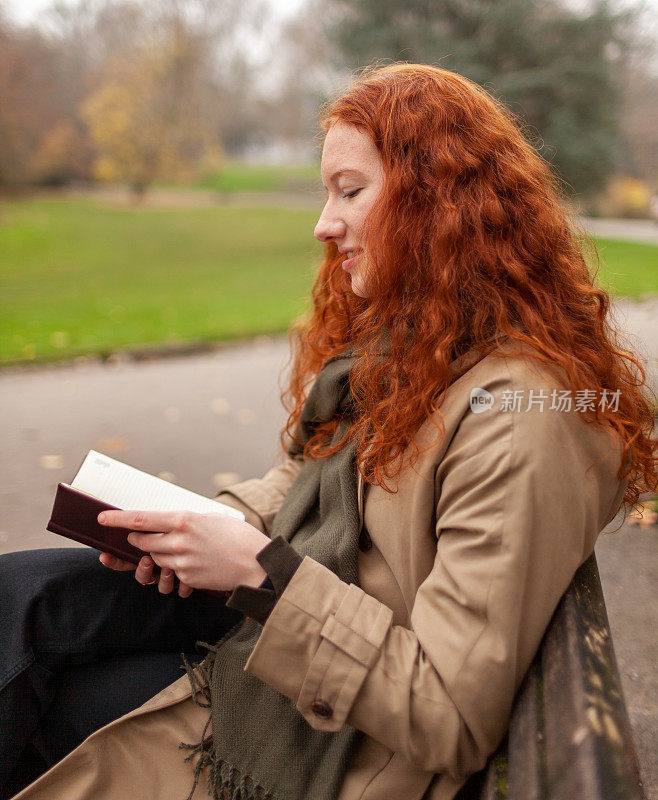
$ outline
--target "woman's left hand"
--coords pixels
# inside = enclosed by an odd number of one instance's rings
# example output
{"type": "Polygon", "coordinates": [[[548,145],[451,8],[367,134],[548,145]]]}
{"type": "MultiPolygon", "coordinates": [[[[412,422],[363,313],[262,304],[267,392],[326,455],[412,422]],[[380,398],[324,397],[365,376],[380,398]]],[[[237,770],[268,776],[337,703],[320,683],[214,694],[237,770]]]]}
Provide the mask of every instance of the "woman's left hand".
{"type": "Polygon", "coordinates": [[[106,510],[97,517],[100,524],[129,529],[128,541],[134,546],[150,554],[155,564],[162,568],[173,570],[182,584],[192,588],[231,591],[239,584],[257,587],[264,581],[266,573],[254,557],[271,539],[251,525],[233,517],[217,513],[202,514],[186,511],[136,511],[106,510]]]}

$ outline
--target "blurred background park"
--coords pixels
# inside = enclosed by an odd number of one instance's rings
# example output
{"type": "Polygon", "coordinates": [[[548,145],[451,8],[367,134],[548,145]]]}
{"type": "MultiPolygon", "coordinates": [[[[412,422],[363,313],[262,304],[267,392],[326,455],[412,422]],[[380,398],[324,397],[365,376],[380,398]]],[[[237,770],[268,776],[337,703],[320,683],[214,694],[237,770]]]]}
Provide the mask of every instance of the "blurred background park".
{"type": "MultiPolygon", "coordinates": [[[[565,199],[595,242],[598,256],[587,250],[595,280],[611,292],[621,328],[632,332],[658,390],[658,199],[658,0],[92,0],[0,0],[0,409],[3,449],[0,459],[0,552],[75,544],[45,531],[58,481],[70,481],[91,447],[210,497],[226,484],[262,474],[280,456],[276,435],[284,420],[276,381],[289,349],[280,334],[304,311],[321,251],[312,234],[323,200],[316,119],[320,105],[347,84],[352,71],[376,61],[419,61],[454,69],[481,84],[518,116],[529,139],[563,182],[565,199]]],[[[657,502],[639,522],[629,519],[618,534],[599,536],[597,555],[647,797],[658,799],[658,688],[655,604],[658,577],[657,502]]]]}
{"type": "MultiPolygon", "coordinates": [[[[0,363],[11,365],[150,347],[174,348],[283,331],[302,313],[320,251],[311,234],[322,200],[316,119],[320,105],[348,81],[351,71],[377,60],[421,61],[457,70],[480,83],[518,115],[532,143],[564,182],[566,201],[584,216],[650,220],[658,200],[658,2],[651,0],[317,0],[117,0],[9,0],[0,6],[0,363]]],[[[655,237],[633,242],[596,227],[599,259],[597,280],[615,295],[639,299],[658,294],[658,250],[655,237]]]]}

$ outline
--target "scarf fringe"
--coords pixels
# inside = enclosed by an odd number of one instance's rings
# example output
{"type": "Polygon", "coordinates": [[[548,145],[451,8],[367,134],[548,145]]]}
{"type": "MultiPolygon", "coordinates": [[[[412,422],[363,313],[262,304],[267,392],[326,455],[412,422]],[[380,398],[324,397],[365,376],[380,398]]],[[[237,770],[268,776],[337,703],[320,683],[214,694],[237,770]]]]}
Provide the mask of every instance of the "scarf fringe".
{"type": "MultiPolygon", "coordinates": [[[[243,774],[239,769],[216,757],[212,734],[207,734],[213,715],[209,715],[203,730],[200,743],[194,744],[179,742],[179,749],[188,749],[192,751],[183,761],[188,762],[198,757],[194,768],[193,786],[185,800],[191,800],[198,785],[203,768],[210,767],[207,781],[208,791],[214,800],[275,800],[274,795],[247,775],[243,774]]],[[[183,652],[181,654],[195,704],[203,708],[211,708],[211,699],[210,688],[215,658],[221,644],[237,632],[242,623],[242,619],[228,631],[215,646],[201,641],[196,642],[196,646],[208,650],[207,656],[198,664],[191,666],[183,652]],[[204,699],[198,699],[200,694],[204,699]],[[197,676],[197,669],[201,676],[197,676]]]]}
{"type": "Polygon", "coordinates": [[[208,778],[208,787],[212,794],[213,800],[274,800],[274,795],[248,776],[243,774],[239,769],[230,765],[223,761],[213,761],[208,778]]]}
{"type": "MultiPolygon", "coordinates": [[[[199,756],[194,768],[193,785],[188,795],[184,800],[191,800],[198,785],[201,771],[206,767],[210,765],[212,774],[213,754],[213,739],[212,734],[207,735],[207,731],[211,721],[211,717],[209,716],[202,733],[201,741],[196,745],[183,742],[179,743],[179,749],[191,749],[192,751],[184,760],[185,763],[190,762],[195,756],[199,756]]],[[[209,776],[208,783],[209,789],[211,789],[210,780],[209,776]]]]}
{"type": "Polygon", "coordinates": [[[215,759],[212,734],[205,736],[210,722],[210,718],[204,728],[201,742],[196,745],[181,743],[179,747],[193,750],[184,760],[188,762],[198,755],[194,770],[194,780],[192,788],[185,800],[191,800],[198,785],[202,770],[210,766],[207,782],[208,792],[214,800],[275,800],[274,795],[237,768],[224,761],[215,759]]]}
{"type": "Polygon", "coordinates": [[[190,665],[184,653],[181,653],[181,655],[192,692],[192,698],[197,706],[210,709],[211,705],[210,684],[208,671],[203,661],[195,665],[190,665]],[[197,696],[199,694],[205,698],[206,702],[199,700],[197,696]],[[200,681],[195,671],[198,670],[201,674],[201,679],[200,681]]]}

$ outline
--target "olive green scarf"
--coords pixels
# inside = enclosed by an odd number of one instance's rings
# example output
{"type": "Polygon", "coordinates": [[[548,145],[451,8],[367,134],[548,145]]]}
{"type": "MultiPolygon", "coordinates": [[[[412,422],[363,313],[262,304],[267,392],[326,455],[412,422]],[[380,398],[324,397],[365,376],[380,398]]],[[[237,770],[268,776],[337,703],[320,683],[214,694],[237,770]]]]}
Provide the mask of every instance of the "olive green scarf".
{"type": "MultiPolygon", "coordinates": [[[[181,744],[193,751],[186,760],[198,755],[191,798],[203,768],[209,766],[208,784],[213,800],[329,800],[336,797],[360,732],[346,725],[335,734],[314,730],[296,708],[294,702],[243,670],[263,628],[256,620],[244,618],[214,646],[202,645],[210,650],[199,669],[204,678],[201,684],[188,666],[195,702],[211,709],[212,734],[206,736],[208,724],[199,745],[181,744]],[[199,692],[208,702],[197,700],[199,692]]],[[[358,584],[358,546],[359,524],[354,443],[348,442],[334,456],[305,462],[274,520],[272,537],[281,536],[299,552],[325,565],[347,583],[358,584]]],[[[351,407],[348,373],[355,360],[350,349],[326,363],[311,390],[300,417],[299,440],[290,450],[292,457],[300,454],[316,423],[338,416],[341,420],[332,443],[338,443],[344,436],[351,407]]]]}

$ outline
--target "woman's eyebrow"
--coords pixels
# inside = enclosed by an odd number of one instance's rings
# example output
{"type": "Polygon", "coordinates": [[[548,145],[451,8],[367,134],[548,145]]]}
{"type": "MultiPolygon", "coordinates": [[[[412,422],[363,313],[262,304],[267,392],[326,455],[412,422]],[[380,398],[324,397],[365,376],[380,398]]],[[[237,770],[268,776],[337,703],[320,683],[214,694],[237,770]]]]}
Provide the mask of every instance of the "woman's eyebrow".
{"type": "Polygon", "coordinates": [[[363,173],[356,169],[348,168],[344,168],[333,173],[328,179],[328,183],[336,182],[342,175],[352,174],[360,177],[364,177],[363,173]]]}

